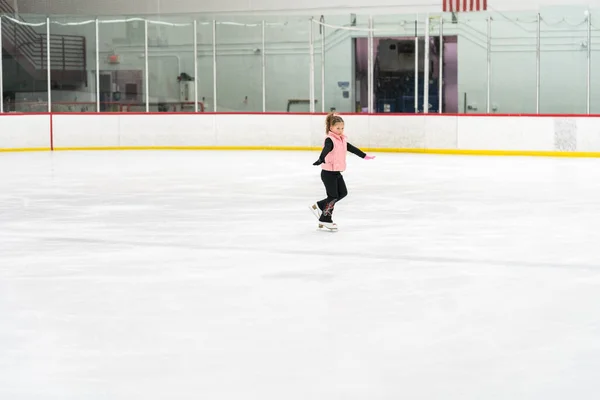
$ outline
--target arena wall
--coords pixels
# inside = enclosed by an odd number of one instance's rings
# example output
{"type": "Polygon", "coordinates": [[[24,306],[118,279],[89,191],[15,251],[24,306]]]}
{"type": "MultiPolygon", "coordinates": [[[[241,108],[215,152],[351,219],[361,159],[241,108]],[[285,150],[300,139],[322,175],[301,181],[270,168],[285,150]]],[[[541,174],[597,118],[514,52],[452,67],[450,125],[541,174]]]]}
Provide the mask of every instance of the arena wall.
{"type": "MultiPolygon", "coordinates": [[[[277,13],[305,13],[318,11],[319,14],[326,11],[340,12],[339,10],[367,13],[371,11],[413,13],[440,12],[442,1],[424,0],[377,0],[367,4],[360,0],[304,0],[293,2],[288,2],[268,0],[224,0],[217,2],[199,2],[192,0],[174,0],[170,1],[144,0],[128,1],[56,0],[10,0],[21,13],[33,13],[67,15],[107,15],[158,14],[165,15],[181,13],[254,13],[258,12],[277,13]]],[[[535,10],[539,8],[558,5],[568,3],[564,0],[530,0],[526,2],[515,0],[506,0],[500,1],[488,0],[489,7],[499,11],[516,10],[535,10]]],[[[572,1],[579,4],[586,3],[579,1],[572,1]]]]}
{"type": "MultiPolygon", "coordinates": [[[[207,149],[249,150],[254,149],[291,150],[317,150],[322,144],[324,115],[293,114],[109,114],[66,114],[0,115],[0,151],[31,150],[50,150],[207,149]]],[[[345,115],[347,133],[352,143],[371,151],[458,154],[538,155],[565,156],[600,156],[600,116],[526,116],[404,115],[345,115]]]]}

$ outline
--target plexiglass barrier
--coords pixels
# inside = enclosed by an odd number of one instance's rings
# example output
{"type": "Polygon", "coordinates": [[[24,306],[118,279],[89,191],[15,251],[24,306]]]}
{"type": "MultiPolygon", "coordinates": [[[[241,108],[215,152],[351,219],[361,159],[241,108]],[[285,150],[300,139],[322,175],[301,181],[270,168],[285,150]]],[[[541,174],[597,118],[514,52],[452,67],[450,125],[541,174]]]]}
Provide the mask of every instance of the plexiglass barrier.
{"type": "Polygon", "coordinates": [[[14,14],[8,9],[0,9],[2,53],[0,67],[1,112],[304,112],[385,113],[533,114],[540,113],[583,114],[600,112],[600,72],[593,70],[598,30],[593,22],[594,10],[567,6],[544,12],[479,12],[391,15],[257,16],[229,16],[181,15],[140,18],[124,17],[84,18],[14,14]]]}

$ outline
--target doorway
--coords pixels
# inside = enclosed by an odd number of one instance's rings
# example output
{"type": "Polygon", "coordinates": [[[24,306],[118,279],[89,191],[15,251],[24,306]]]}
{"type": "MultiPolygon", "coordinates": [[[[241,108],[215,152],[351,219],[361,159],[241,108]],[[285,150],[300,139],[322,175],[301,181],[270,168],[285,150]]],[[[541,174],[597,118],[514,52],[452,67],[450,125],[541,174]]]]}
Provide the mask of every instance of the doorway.
{"type": "MultiPolygon", "coordinates": [[[[374,57],[374,112],[379,113],[423,113],[424,81],[424,53],[425,45],[424,38],[420,38],[418,51],[419,57],[418,72],[415,76],[415,41],[413,37],[384,37],[373,39],[374,57]],[[418,91],[417,95],[418,107],[415,110],[415,77],[418,81],[418,91]]],[[[439,74],[440,50],[443,45],[442,109],[444,113],[458,113],[457,36],[444,36],[441,45],[439,37],[430,37],[429,72],[429,113],[439,113],[439,74]]],[[[368,38],[355,38],[355,56],[356,108],[357,112],[366,112],[368,105],[368,38]]]]}

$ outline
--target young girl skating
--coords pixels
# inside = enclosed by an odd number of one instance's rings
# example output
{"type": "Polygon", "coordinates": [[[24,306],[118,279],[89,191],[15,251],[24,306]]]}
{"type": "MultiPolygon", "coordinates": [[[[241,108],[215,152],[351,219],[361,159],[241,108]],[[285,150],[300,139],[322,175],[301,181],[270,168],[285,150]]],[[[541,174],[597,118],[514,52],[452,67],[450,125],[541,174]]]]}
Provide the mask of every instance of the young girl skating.
{"type": "Polygon", "coordinates": [[[344,198],[348,192],[341,172],[345,171],[346,167],[346,155],[348,151],[366,160],[370,160],[376,157],[367,155],[359,149],[347,142],[347,138],[344,134],[344,121],[338,114],[330,113],[326,119],[326,137],[324,146],[318,160],[312,164],[316,166],[321,165],[321,178],[325,186],[327,197],[310,206],[311,210],[319,220],[319,228],[325,228],[333,231],[337,230],[337,226],[332,220],[332,216],[335,204],[344,198]]]}

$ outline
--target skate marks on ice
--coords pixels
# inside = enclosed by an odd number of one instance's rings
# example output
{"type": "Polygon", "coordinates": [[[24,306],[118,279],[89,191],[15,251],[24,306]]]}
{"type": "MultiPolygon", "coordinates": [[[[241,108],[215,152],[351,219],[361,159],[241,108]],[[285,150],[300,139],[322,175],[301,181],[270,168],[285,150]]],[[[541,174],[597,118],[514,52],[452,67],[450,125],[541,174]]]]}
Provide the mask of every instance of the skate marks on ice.
{"type": "MultiPolygon", "coordinates": [[[[320,258],[337,258],[350,256],[367,260],[407,262],[417,262],[439,264],[452,264],[484,265],[502,267],[516,267],[567,269],[574,269],[586,271],[600,271],[600,264],[583,263],[528,261],[515,259],[479,258],[472,258],[453,256],[428,256],[407,254],[395,251],[385,254],[379,251],[356,251],[356,246],[351,252],[346,248],[337,249],[332,245],[327,252],[318,252],[320,258]]],[[[311,256],[316,254],[309,249],[283,248],[270,246],[260,247],[255,244],[250,246],[210,244],[204,244],[200,242],[184,243],[180,241],[170,243],[155,241],[112,240],[96,238],[57,237],[26,237],[42,242],[56,242],[70,244],[88,244],[104,246],[131,247],[166,248],[206,251],[216,250],[230,252],[265,253],[295,256],[311,256]]],[[[344,242],[344,232],[340,231],[335,236],[343,239],[339,242],[344,242]]]]}

